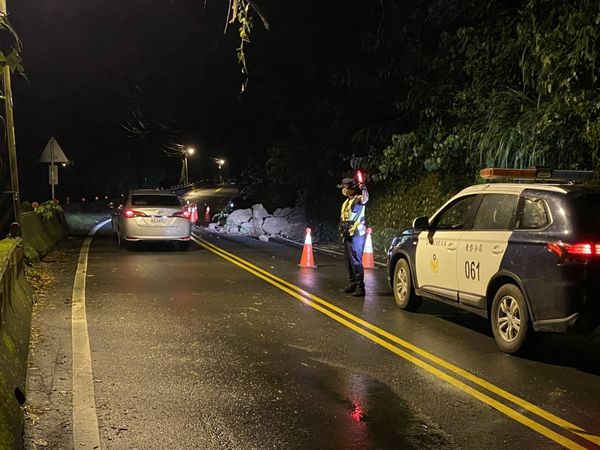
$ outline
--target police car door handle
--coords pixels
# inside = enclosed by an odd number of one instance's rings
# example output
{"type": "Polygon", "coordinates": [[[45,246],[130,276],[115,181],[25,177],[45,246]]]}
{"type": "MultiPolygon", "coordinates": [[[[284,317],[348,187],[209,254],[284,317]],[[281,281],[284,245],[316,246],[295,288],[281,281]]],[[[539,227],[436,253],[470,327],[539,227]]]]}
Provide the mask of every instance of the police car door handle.
{"type": "Polygon", "coordinates": [[[492,253],[496,254],[500,254],[504,252],[504,249],[499,245],[495,245],[492,249],[492,253]]]}
{"type": "Polygon", "coordinates": [[[453,243],[448,243],[446,247],[448,251],[452,251],[451,252],[456,250],[457,248],[457,246],[453,243]]]}

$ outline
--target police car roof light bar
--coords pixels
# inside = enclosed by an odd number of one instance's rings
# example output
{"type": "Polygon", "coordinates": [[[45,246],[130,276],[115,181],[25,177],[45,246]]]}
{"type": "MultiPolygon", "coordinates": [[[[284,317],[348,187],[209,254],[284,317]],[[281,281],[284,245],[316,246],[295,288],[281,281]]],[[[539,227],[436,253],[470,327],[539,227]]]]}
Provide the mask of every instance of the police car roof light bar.
{"type": "Polygon", "coordinates": [[[591,180],[594,174],[593,171],[583,170],[555,170],[545,167],[532,167],[534,168],[522,169],[490,168],[485,168],[480,170],[480,174],[481,178],[491,180],[504,179],[527,180],[541,180],[564,181],[574,181],[591,180]]]}

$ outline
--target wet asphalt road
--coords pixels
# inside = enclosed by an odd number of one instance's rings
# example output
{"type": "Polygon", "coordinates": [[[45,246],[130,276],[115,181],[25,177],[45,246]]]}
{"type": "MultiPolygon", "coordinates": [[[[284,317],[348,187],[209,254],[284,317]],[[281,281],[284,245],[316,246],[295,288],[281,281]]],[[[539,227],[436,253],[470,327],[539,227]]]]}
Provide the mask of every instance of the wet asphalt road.
{"type": "Polygon", "coordinates": [[[109,225],[98,231],[90,249],[86,293],[87,315],[98,420],[102,445],[112,449],[250,448],[332,449],[479,448],[561,448],[545,431],[533,430],[514,419],[521,414],[583,446],[594,449],[593,444],[534,414],[506,399],[510,393],[595,435],[600,435],[600,341],[574,336],[548,336],[536,343],[524,357],[507,356],[499,351],[484,319],[427,300],[417,314],[397,310],[382,268],[368,273],[366,299],[357,299],[338,292],[345,282],[342,258],[316,253],[317,270],[296,268],[301,250],[278,243],[222,236],[198,230],[203,239],[329,302],[328,312],[337,307],[419,347],[405,358],[301,300],[196,243],[188,252],[179,252],[166,245],[141,245],[132,250],[119,250],[111,239],[109,225]],[[444,373],[466,381],[448,368],[433,364],[442,374],[419,367],[409,357],[423,361],[424,350],[492,384],[497,390],[492,394],[470,381],[465,382],[476,394],[445,381],[444,373]],[[509,407],[505,414],[477,398],[478,391],[509,407]]]}

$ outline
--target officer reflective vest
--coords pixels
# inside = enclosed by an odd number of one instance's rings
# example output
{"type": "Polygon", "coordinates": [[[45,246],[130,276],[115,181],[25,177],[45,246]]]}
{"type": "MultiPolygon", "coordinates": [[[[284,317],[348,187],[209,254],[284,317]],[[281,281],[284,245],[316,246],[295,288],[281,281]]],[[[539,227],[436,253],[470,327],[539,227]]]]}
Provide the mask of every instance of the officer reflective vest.
{"type": "Polygon", "coordinates": [[[360,201],[360,196],[355,196],[347,199],[343,204],[341,210],[341,220],[344,222],[354,222],[349,233],[350,236],[360,235],[361,236],[366,233],[365,216],[365,206],[360,201]]]}

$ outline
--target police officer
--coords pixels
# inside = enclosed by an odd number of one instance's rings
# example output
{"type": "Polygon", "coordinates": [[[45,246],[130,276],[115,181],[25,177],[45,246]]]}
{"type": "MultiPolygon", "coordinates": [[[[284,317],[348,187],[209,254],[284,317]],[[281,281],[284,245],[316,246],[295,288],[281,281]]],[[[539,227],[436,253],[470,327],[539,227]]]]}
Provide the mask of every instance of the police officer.
{"type": "Polygon", "coordinates": [[[363,184],[358,185],[353,178],[344,178],[338,188],[342,188],[342,194],[347,197],[342,205],[341,212],[340,230],[344,245],[344,251],[347,265],[348,275],[348,284],[343,291],[351,294],[356,297],[365,297],[364,272],[362,262],[362,258],[365,241],[366,228],[365,219],[365,205],[368,201],[369,195],[365,185],[363,184]]]}

